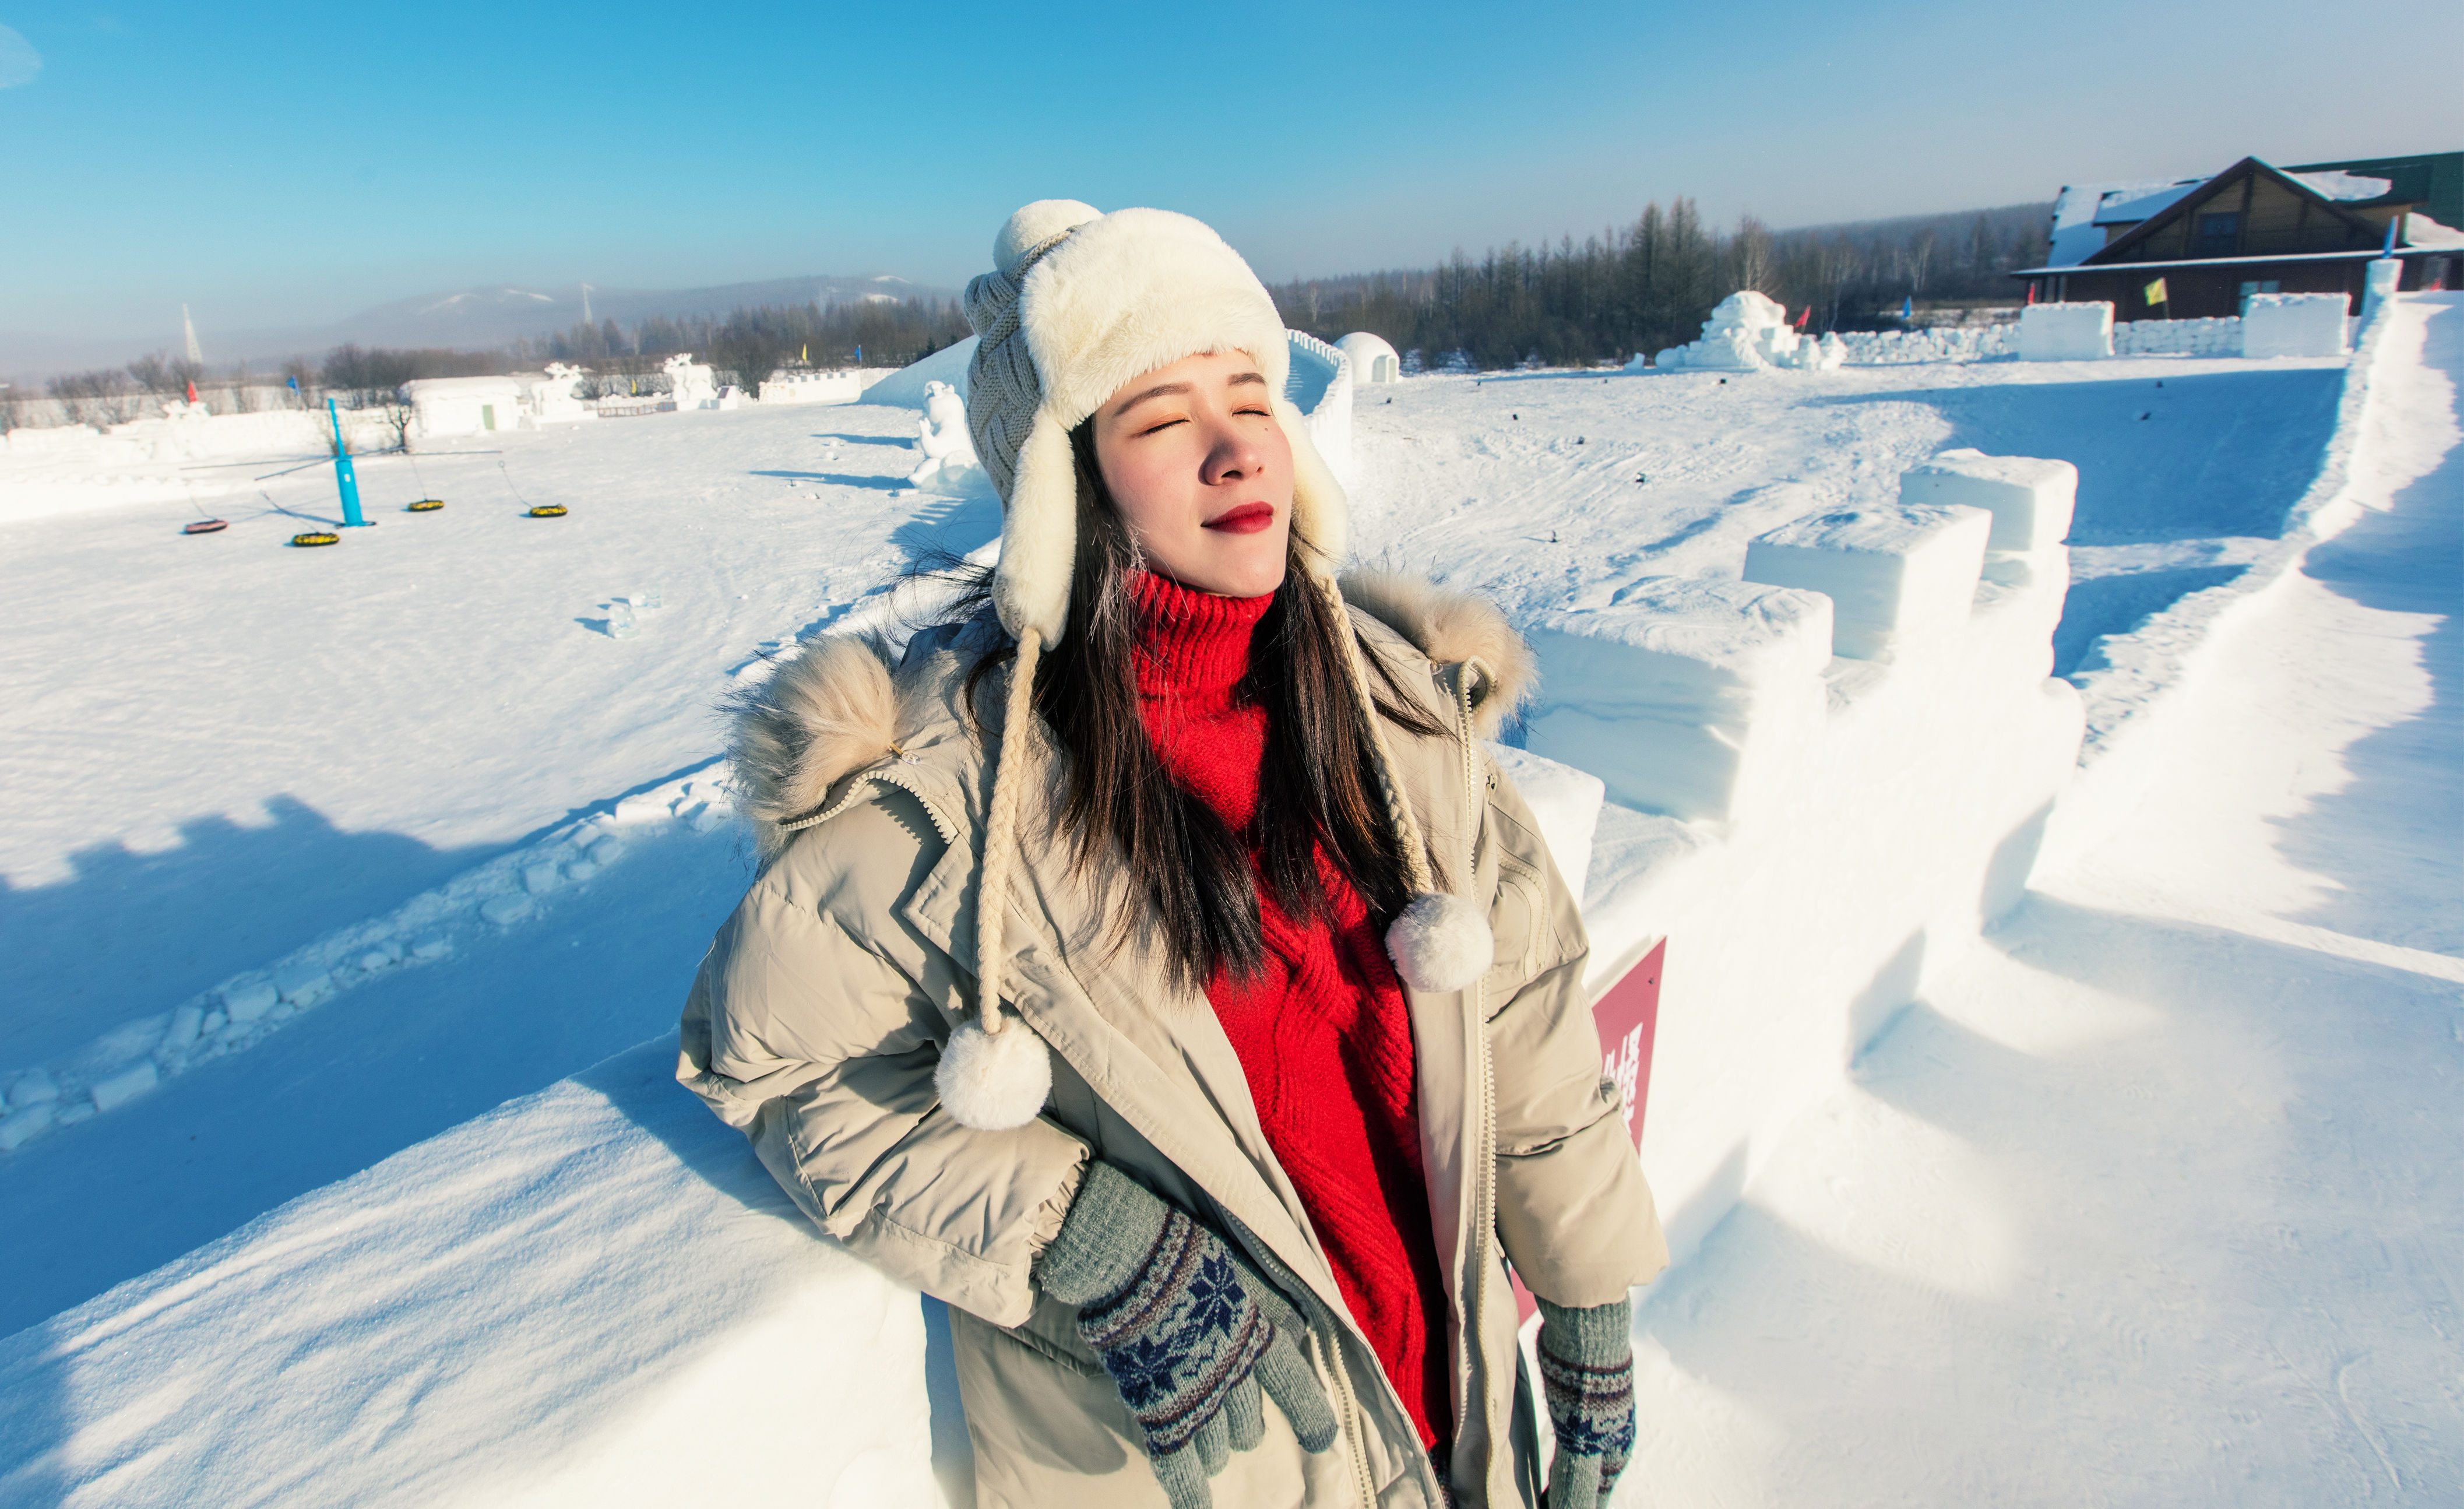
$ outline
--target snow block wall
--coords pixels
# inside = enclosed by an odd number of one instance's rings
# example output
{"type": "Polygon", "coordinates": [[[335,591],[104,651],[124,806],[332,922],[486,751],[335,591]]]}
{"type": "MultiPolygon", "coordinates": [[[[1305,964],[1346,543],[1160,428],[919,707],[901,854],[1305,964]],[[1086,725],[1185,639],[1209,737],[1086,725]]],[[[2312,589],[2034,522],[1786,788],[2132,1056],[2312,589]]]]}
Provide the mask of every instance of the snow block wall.
{"type": "Polygon", "coordinates": [[[2341,294],[2254,295],[2248,301],[2243,316],[2243,354],[2252,358],[2344,356],[2347,352],[2347,300],[2341,294]]]}
{"type": "Polygon", "coordinates": [[[1771,531],[1750,546],[1744,579],[1638,583],[1608,608],[1559,612],[1531,627],[1544,686],[1526,725],[1529,750],[1599,775],[1609,794],[1584,906],[1594,943],[1593,988],[1603,988],[1662,937],[1668,944],[1642,1153],[1677,1252],[1690,1251],[1737,1199],[1746,1180],[1795,1114],[1837,1084],[1856,1053],[1991,918],[2018,899],[2048,813],[2076,762],[2083,721],[2077,691],[2049,673],[2068,573],[2056,567],[2076,476],[2065,464],[1952,453],[1907,478],[1899,505],[1817,517],[1771,531]]]}
{"type": "Polygon", "coordinates": [[[1976,326],[1949,326],[1874,332],[1846,332],[1838,337],[1845,349],[1845,365],[1896,365],[1937,362],[1963,362],[2010,357],[2017,352],[2017,326],[2007,324],[1976,326]]]}
{"type": "MultiPolygon", "coordinates": [[[[238,414],[210,415],[188,410],[185,404],[165,404],[165,416],[135,420],[99,430],[84,425],[18,429],[0,435],[0,455],[84,465],[101,462],[140,463],[300,452],[314,455],[330,447],[330,433],[321,404],[312,412],[295,409],[238,414]]],[[[398,438],[390,423],[377,411],[340,411],[345,438],[355,455],[391,448],[398,438]]]]}
{"type": "Polygon", "coordinates": [[[2113,355],[2113,305],[2108,301],[2033,304],[2022,310],[2018,348],[2021,359],[2031,361],[2094,360],[2113,355]]]}
{"type": "Polygon", "coordinates": [[[2237,316],[2201,319],[2135,321],[2116,324],[2113,328],[2113,354],[2120,356],[2174,355],[2207,357],[2236,357],[2242,355],[2242,322],[2237,316]]]}
{"type": "Polygon", "coordinates": [[[1335,345],[1301,332],[1287,331],[1290,364],[1284,395],[1302,412],[1307,430],[1321,455],[1341,480],[1350,481],[1353,469],[1352,410],[1356,378],[1349,356],[1335,345]]]}

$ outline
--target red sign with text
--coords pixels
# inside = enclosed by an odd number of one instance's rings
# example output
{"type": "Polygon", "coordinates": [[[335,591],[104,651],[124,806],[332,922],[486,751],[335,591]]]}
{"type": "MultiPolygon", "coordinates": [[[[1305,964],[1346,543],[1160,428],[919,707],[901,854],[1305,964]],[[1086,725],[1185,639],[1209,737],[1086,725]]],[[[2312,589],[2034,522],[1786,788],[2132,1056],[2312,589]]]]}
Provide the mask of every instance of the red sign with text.
{"type": "MultiPolygon", "coordinates": [[[[1615,1081],[1623,1099],[1623,1110],[1629,1140],[1639,1152],[1648,1089],[1666,943],[1664,938],[1620,979],[1598,997],[1592,1008],[1601,1045],[1603,1076],[1615,1081]]],[[[1521,1320],[1528,1322],[1536,1312],[1535,1302],[1517,1276],[1512,1283],[1521,1320]]]]}

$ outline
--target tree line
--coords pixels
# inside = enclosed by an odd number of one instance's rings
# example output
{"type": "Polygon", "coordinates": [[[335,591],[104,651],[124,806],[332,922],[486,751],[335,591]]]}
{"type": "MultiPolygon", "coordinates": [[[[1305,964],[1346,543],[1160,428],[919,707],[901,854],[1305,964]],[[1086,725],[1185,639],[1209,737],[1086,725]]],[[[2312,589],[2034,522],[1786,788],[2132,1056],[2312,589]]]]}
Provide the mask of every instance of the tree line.
{"type": "Polygon", "coordinates": [[[1926,312],[2014,301],[2011,271],[2042,262],[2052,206],[2023,205],[1972,212],[1776,232],[1749,215],[1726,235],[1705,225],[1693,200],[1680,197],[1665,210],[1653,202],[1632,226],[1611,228],[1583,241],[1493,248],[1475,260],[1459,249],[1438,268],[1297,280],[1271,290],[1287,325],[1331,340],[1358,329],[1377,334],[1422,366],[1488,369],[1521,365],[1575,366],[1625,359],[1692,341],[1717,301],[1739,290],[1756,289],[1807,318],[1811,331],[1895,326],[1903,299],[1926,312]]]}
{"type": "MultiPolygon", "coordinates": [[[[123,366],[58,374],[44,388],[67,423],[108,426],[156,414],[163,400],[184,398],[191,381],[210,411],[225,414],[296,403],[313,406],[331,396],[351,409],[390,403],[403,384],[419,379],[503,374],[562,360],[597,373],[594,395],[656,391],[666,386],[655,372],[673,354],[694,353],[715,368],[720,382],[750,388],[783,368],[866,366],[903,366],[971,333],[957,300],[913,299],[839,303],[737,307],[724,316],[651,317],[630,324],[607,320],[483,351],[341,344],[318,360],[293,357],[271,375],[253,374],[246,364],[210,376],[205,366],[158,352],[123,366]]],[[[25,404],[12,397],[0,405],[0,433],[26,421],[25,404]]]]}
{"type": "MultiPolygon", "coordinates": [[[[1717,301],[1739,289],[1758,289],[1807,319],[1809,330],[1884,328],[1896,324],[1903,300],[1916,305],[1921,322],[1947,309],[2013,302],[2012,270],[2040,264],[2047,252],[2050,204],[1776,232],[1749,215],[1727,233],[1705,225],[1694,201],[1682,197],[1586,239],[1491,248],[1475,260],[1460,249],[1437,267],[1291,281],[1271,291],[1287,325],[1331,340],[1358,329],[1381,335],[1418,366],[1478,368],[1614,363],[1693,340],[1717,301]]],[[[496,374],[563,360],[593,370],[599,396],[657,390],[659,366],[675,353],[700,354],[724,381],[747,388],[786,367],[903,366],[971,333],[957,300],[913,300],[739,307],[726,314],[586,322],[490,352],[339,345],[319,361],[295,356],[269,378],[253,377],[246,366],[209,379],[203,366],[158,352],[122,366],[55,375],[46,389],[68,423],[116,424],[145,415],[194,382],[214,412],[244,411],[265,404],[316,403],[328,393],[354,407],[387,402],[403,383],[425,378],[496,374]]],[[[27,418],[14,397],[0,406],[0,431],[27,418]]]]}

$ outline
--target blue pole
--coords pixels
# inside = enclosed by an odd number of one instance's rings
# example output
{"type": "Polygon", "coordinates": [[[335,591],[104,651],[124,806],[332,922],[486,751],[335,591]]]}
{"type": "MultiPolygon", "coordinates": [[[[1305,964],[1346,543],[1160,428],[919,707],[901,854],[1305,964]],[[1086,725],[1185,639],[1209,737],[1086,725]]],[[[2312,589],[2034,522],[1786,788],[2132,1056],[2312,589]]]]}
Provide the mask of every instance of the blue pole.
{"type": "Polygon", "coordinates": [[[343,513],[344,527],[363,527],[366,523],[361,509],[354,472],[339,422],[339,415],[335,400],[328,398],[328,411],[334,438],[339,487],[343,513]]]}

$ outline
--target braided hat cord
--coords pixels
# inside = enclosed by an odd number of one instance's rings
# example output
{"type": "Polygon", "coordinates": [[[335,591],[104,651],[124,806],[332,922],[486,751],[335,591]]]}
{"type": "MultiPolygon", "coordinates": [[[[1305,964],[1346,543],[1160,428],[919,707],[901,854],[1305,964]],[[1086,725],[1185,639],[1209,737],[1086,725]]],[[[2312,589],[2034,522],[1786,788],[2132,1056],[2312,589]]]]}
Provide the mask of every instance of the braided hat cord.
{"type": "Polygon", "coordinates": [[[1001,751],[997,758],[978,893],[979,1027],[988,1035],[1001,1032],[1004,1023],[1000,1009],[1001,979],[1005,962],[1003,929],[1008,899],[1008,873],[1020,802],[1019,751],[1028,738],[1033,715],[1031,698],[1042,644],[1041,632],[1030,627],[1021,634],[1006,697],[1001,751]]]}
{"type": "Polygon", "coordinates": [[[1422,895],[1436,890],[1421,832],[1402,790],[1397,772],[1397,763],[1373,699],[1357,634],[1350,629],[1350,612],[1332,575],[1309,570],[1306,575],[1327,599],[1343,647],[1342,661],[1353,697],[1371,734],[1389,819],[1404,855],[1413,891],[1422,895]]]}

